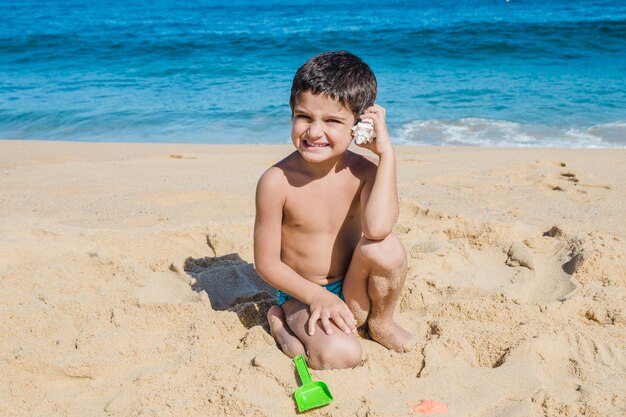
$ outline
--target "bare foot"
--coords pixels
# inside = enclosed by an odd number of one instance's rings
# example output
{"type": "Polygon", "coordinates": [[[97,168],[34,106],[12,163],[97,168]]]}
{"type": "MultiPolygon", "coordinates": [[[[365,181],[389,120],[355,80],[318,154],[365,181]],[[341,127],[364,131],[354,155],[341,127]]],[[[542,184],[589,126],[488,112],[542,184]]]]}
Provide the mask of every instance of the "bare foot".
{"type": "Polygon", "coordinates": [[[270,328],[270,332],[284,353],[291,358],[293,358],[298,355],[306,355],[304,346],[287,325],[285,321],[285,318],[283,310],[280,306],[274,305],[268,310],[267,317],[270,328]]]}
{"type": "Polygon", "coordinates": [[[368,323],[369,334],[371,338],[389,349],[401,353],[413,350],[417,344],[418,338],[414,335],[403,328],[393,321],[385,322],[377,322],[370,320],[368,323]]]}

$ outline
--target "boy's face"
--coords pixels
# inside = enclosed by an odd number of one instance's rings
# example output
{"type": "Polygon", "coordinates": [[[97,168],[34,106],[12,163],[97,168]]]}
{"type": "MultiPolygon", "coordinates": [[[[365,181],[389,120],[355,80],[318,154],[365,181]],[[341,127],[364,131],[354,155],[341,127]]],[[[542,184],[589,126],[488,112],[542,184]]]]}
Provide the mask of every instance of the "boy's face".
{"type": "Polygon", "coordinates": [[[293,113],[291,137],[294,145],[305,160],[315,163],[323,162],[340,157],[348,148],[352,139],[351,129],[355,122],[355,115],[342,104],[325,94],[314,95],[309,90],[299,95],[293,113]]]}

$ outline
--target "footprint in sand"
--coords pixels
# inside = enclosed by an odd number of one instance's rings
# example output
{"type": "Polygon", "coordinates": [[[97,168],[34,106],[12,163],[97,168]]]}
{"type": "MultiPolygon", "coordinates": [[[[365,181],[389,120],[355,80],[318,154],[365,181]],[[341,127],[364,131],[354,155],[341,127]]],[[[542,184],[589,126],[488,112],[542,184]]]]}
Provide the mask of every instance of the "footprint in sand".
{"type": "MultiPolygon", "coordinates": [[[[439,286],[475,287],[504,294],[511,298],[527,302],[538,302],[562,300],[578,287],[572,279],[589,254],[585,252],[583,241],[567,234],[556,226],[542,234],[530,235],[517,234],[517,240],[510,241],[510,231],[498,225],[486,223],[475,223],[459,217],[433,214],[413,204],[406,203],[401,206],[400,222],[409,222],[420,217],[420,228],[414,228],[402,236],[410,255],[409,264],[410,271],[419,271],[420,276],[432,278],[439,286]]],[[[420,303],[407,303],[412,309],[420,303]]],[[[532,233],[536,233],[535,229],[527,229],[532,233]]]]}
{"type": "MultiPolygon", "coordinates": [[[[572,189],[571,186],[578,186],[579,180],[576,175],[572,172],[561,172],[558,174],[554,173],[552,174],[548,174],[544,177],[546,178],[545,184],[554,191],[569,191],[572,189]]],[[[578,189],[575,191],[583,192],[582,190],[578,189]]]]}
{"type": "Polygon", "coordinates": [[[535,163],[517,165],[523,171],[508,176],[513,183],[536,184],[548,190],[568,193],[573,191],[578,193],[585,194],[591,189],[600,189],[609,190],[613,187],[607,184],[597,184],[582,182],[579,175],[571,169],[563,170],[568,166],[565,162],[554,160],[540,160],[535,163]]]}
{"type": "Polygon", "coordinates": [[[587,193],[589,189],[599,189],[610,190],[612,186],[605,184],[599,184],[585,183],[581,182],[576,173],[569,171],[565,171],[551,175],[549,185],[554,191],[565,191],[574,190],[580,193],[587,193]],[[559,185],[552,185],[556,183],[559,185]]]}
{"type": "Polygon", "coordinates": [[[568,235],[555,225],[540,238],[528,239],[523,242],[513,242],[507,253],[506,265],[518,269],[517,282],[512,283],[518,296],[527,301],[536,302],[542,301],[561,300],[578,288],[571,278],[582,265],[585,259],[585,245],[583,240],[568,235]]]}
{"type": "Polygon", "coordinates": [[[575,174],[571,172],[562,172],[560,175],[560,176],[569,181],[574,183],[578,183],[579,181],[575,174]]]}

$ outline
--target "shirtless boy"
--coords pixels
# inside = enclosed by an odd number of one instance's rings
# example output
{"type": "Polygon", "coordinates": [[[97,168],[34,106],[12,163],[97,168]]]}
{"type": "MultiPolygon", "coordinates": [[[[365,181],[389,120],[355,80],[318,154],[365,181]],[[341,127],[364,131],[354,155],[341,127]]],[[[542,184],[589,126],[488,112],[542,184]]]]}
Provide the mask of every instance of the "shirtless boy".
{"type": "Polygon", "coordinates": [[[391,350],[403,352],[414,342],[414,337],[392,319],[407,273],[406,251],[392,230],[399,213],[396,179],[396,156],[385,124],[385,109],[374,104],[377,88],[375,76],[367,64],[353,54],[340,51],[323,53],[310,59],[296,72],[291,89],[292,130],[291,135],[296,151],[268,169],[259,180],[256,193],[256,215],[254,233],[254,255],[256,269],[263,279],[277,289],[277,304],[268,311],[268,319],[272,335],[287,356],[304,355],[313,369],[354,368],[362,359],[362,349],[355,335],[357,327],[367,324],[370,337],[391,350]],[[375,140],[361,145],[377,156],[376,162],[348,150],[351,140],[351,128],[362,119],[370,119],[374,126],[375,140]]]}

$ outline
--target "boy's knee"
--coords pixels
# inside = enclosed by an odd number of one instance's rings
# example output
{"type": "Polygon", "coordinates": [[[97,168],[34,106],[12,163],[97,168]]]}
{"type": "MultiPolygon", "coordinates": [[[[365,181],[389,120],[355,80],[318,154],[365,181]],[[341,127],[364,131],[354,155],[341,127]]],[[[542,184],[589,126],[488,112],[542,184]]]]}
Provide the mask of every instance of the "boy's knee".
{"type": "Polygon", "coordinates": [[[394,234],[390,234],[384,239],[380,241],[373,241],[365,238],[360,247],[361,255],[374,267],[387,270],[393,270],[405,267],[407,263],[407,254],[405,249],[398,237],[394,234]]]}
{"type": "Polygon", "coordinates": [[[322,349],[309,352],[310,361],[309,365],[315,369],[337,369],[352,368],[358,365],[362,358],[362,349],[360,343],[355,339],[348,339],[330,338],[324,344],[322,349]]]}

